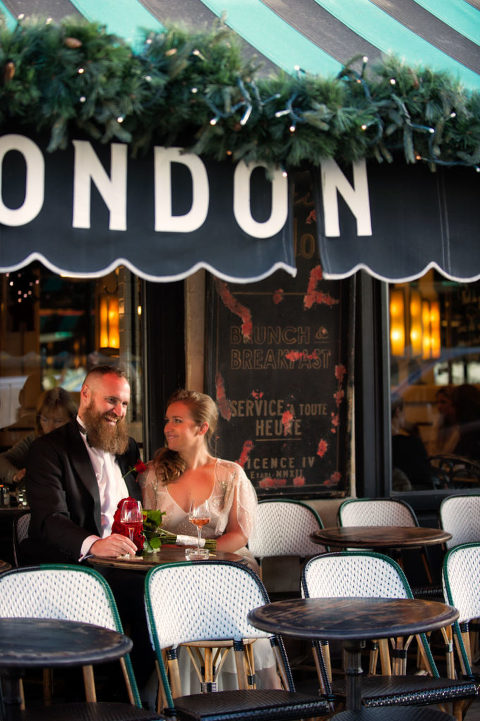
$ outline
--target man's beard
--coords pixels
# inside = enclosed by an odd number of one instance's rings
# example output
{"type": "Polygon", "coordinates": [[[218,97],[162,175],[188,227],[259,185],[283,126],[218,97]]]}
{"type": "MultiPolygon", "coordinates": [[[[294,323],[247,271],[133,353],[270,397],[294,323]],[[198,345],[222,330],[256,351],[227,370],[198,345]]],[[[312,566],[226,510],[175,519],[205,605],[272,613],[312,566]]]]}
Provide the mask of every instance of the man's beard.
{"type": "Polygon", "coordinates": [[[113,426],[103,420],[107,417],[114,418],[113,414],[108,413],[104,414],[96,412],[92,402],[83,412],[82,417],[87,433],[87,438],[90,445],[97,449],[117,455],[123,454],[127,449],[129,440],[125,418],[123,418],[113,426]]]}

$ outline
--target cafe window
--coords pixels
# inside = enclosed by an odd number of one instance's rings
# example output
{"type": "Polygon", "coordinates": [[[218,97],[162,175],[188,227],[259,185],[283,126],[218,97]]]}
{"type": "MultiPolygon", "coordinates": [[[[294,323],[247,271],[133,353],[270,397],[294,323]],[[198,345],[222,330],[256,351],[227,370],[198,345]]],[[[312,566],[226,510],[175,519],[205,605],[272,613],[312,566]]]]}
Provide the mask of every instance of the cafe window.
{"type": "Polygon", "coordinates": [[[60,386],[69,392],[77,405],[82,382],[89,368],[97,364],[118,361],[126,367],[131,384],[132,398],[128,413],[130,432],[141,445],[143,434],[141,367],[140,363],[142,299],[141,282],[123,266],[103,277],[92,279],[81,279],[59,275],[36,262],[24,268],[0,275],[0,297],[1,309],[0,334],[0,450],[6,450],[34,430],[37,401],[42,392],[60,386]]]}
{"type": "Polygon", "coordinates": [[[389,286],[392,451],[392,487],[394,491],[413,491],[478,489],[480,482],[480,282],[460,283],[450,280],[432,270],[416,281],[389,286]]]}

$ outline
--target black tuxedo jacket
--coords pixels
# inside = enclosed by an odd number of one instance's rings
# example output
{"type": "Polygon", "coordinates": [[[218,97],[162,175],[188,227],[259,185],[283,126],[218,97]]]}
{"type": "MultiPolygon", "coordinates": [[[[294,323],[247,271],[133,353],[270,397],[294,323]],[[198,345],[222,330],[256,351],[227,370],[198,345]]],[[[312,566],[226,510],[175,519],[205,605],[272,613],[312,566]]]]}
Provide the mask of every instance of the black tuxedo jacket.
{"type": "MultiPolygon", "coordinates": [[[[22,561],[27,562],[40,562],[55,561],[78,562],[82,544],[86,537],[93,534],[101,536],[101,513],[99,492],[96,477],[77,422],[73,421],[35,440],[31,447],[26,464],[26,480],[27,498],[31,513],[28,539],[21,546],[22,561]]],[[[132,437],[125,454],[116,457],[123,476],[133,467],[140,458],[139,448],[132,437]]],[[[132,471],[124,478],[130,496],[141,500],[141,491],[136,481],[136,472],[132,471]]]]}

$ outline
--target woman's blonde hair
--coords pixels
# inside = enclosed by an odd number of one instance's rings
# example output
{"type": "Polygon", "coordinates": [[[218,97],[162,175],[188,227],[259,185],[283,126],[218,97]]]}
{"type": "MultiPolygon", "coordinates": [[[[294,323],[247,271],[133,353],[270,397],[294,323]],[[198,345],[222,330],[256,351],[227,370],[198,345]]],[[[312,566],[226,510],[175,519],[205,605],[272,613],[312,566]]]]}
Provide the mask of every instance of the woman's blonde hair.
{"type": "MultiPolygon", "coordinates": [[[[208,429],[205,435],[205,441],[209,447],[218,422],[218,407],[212,398],[206,394],[195,391],[179,389],[168,400],[167,407],[174,403],[179,402],[187,406],[196,425],[200,426],[204,423],[208,423],[208,429]]],[[[163,447],[154,454],[153,463],[157,477],[166,485],[178,479],[186,469],[186,464],[178,452],[163,447]]]]}

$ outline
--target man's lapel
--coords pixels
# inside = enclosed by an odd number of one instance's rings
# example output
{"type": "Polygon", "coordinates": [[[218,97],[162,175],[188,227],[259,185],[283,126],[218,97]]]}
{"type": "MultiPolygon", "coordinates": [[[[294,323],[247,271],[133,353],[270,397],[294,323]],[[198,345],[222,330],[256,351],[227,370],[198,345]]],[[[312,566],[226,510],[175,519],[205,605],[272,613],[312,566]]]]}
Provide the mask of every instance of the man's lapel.
{"type": "Polygon", "coordinates": [[[99,534],[101,531],[101,521],[100,498],[98,484],[96,478],[78,423],[76,421],[71,424],[70,443],[70,455],[75,472],[81,481],[92,496],[94,501],[94,518],[99,534]]]}

